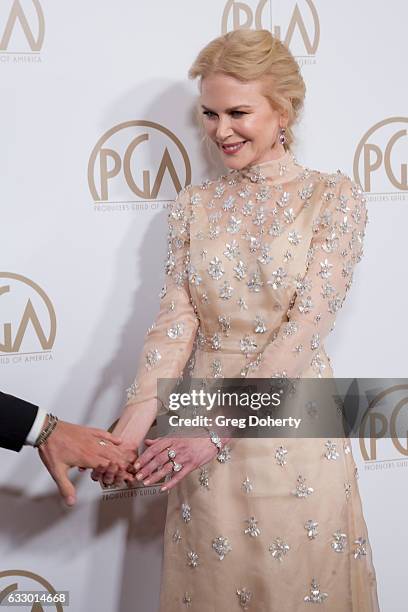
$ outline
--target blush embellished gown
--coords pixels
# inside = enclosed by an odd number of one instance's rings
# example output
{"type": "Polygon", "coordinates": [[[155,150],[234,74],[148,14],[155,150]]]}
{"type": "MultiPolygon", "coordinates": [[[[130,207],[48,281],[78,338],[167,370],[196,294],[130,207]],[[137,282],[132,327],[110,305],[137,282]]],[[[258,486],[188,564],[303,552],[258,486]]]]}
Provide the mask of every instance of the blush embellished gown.
{"type": "MultiPolygon", "coordinates": [[[[334,378],[333,369],[323,344],[350,288],[355,265],[360,261],[367,217],[366,203],[361,189],[340,171],[329,175],[300,165],[289,150],[279,159],[231,171],[215,180],[184,188],[169,209],[168,254],[165,267],[166,283],[161,292],[160,312],[147,333],[134,384],[128,391],[128,403],[136,405],[157,396],[157,378],[178,378],[185,372],[196,378],[334,378]]],[[[221,463],[215,459],[186,476],[168,495],[160,611],[220,612],[225,609],[264,612],[299,611],[316,605],[331,612],[375,612],[379,609],[373,560],[358,487],[358,474],[349,440],[244,438],[230,440],[227,461],[221,463]]]]}

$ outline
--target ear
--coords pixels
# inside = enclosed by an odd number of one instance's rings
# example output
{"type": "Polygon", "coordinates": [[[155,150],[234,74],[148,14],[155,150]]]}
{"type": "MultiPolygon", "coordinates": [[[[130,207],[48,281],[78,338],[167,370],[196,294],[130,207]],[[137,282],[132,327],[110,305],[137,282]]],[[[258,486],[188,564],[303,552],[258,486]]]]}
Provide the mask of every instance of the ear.
{"type": "Polygon", "coordinates": [[[286,129],[288,122],[288,112],[285,108],[285,110],[281,112],[280,117],[280,127],[285,127],[286,129]]]}

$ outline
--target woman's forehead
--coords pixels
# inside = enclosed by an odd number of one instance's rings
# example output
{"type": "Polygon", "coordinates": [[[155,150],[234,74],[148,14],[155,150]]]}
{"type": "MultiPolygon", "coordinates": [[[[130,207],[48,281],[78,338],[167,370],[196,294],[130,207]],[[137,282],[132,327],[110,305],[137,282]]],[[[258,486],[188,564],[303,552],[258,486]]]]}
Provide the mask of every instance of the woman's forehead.
{"type": "Polygon", "coordinates": [[[262,96],[262,84],[258,81],[253,81],[243,82],[227,75],[212,75],[202,79],[201,94],[201,104],[207,104],[216,103],[228,107],[233,107],[238,105],[246,105],[251,106],[259,103],[262,96]]]}

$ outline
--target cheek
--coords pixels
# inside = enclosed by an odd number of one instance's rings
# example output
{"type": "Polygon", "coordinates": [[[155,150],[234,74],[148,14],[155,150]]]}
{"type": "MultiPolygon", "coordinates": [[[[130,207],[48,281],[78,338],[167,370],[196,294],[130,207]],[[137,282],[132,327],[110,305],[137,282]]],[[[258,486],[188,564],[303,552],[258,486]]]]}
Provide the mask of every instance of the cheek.
{"type": "Polygon", "coordinates": [[[214,136],[216,132],[216,123],[215,121],[205,120],[202,125],[203,125],[204,132],[205,132],[207,136],[211,137],[215,137],[214,136]]]}
{"type": "Polygon", "coordinates": [[[253,140],[262,140],[266,137],[270,130],[264,120],[257,118],[250,117],[242,121],[240,125],[240,133],[248,139],[253,140]]]}

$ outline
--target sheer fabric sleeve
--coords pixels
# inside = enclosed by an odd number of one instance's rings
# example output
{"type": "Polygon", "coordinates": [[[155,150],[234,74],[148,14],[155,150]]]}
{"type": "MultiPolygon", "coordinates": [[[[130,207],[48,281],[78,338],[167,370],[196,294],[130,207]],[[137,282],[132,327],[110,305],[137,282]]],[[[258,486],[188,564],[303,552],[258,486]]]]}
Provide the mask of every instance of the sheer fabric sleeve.
{"type": "Polygon", "coordinates": [[[158,414],[166,413],[166,408],[158,397],[157,378],[171,378],[176,379],[181,375],[192,350],[199,323],[191,301],[188,280],[190,249],[191,186],[182,189],[168,211],[168,249],[165,265],[165,283],[160,293],[160,307],[158,315],[146,334],[134,381],[127,391],[127,404],[140,404],[153,398],[158,398],[158,414]]]}
{"type": "Polygon", "coordinates": [[[259,378],[280,377],[297,378],[310,367],[321,377],[325,365],[319,353],[319,349],[324,339],[334,327],[336,316],[343,304],[351,285],[355,265],[361,260],[363,253],[363,241],[367,219],[366,201],[361,188],[345,175],[339,174],[339,180],[331,198],[324,202],[318,218],[313,226],[313,238],[309,249],[307,271],[303,278],[298,278],[294,301],[287,314],[287,321],[280,326],[274,340],[268,344],[258,356],[258,367],[251,368],[246,376],[259,378]]]}

